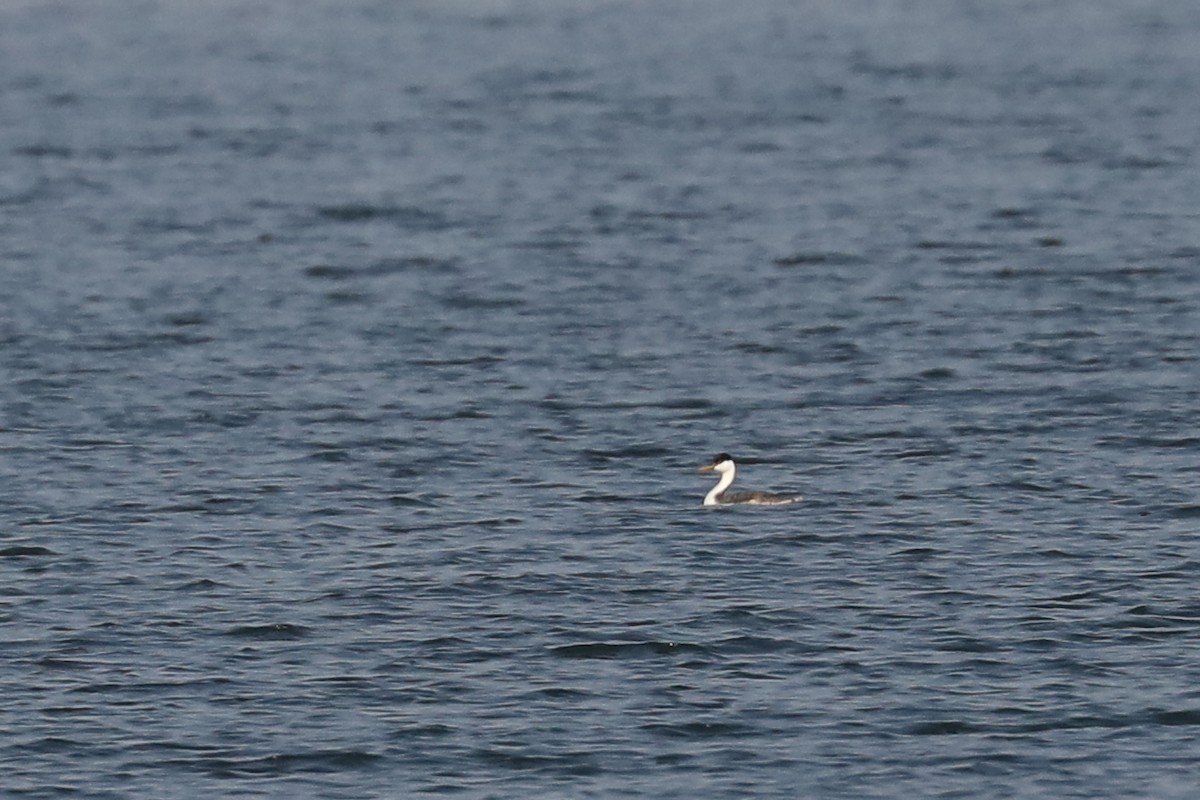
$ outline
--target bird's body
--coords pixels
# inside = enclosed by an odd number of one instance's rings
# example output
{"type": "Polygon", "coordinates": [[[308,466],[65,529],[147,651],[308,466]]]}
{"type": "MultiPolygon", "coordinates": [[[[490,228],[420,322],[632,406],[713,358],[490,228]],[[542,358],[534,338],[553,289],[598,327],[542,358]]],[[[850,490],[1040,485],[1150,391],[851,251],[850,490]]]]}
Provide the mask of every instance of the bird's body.
{"type": "Polygon", "coordinates": [[[731,456],[726,453],[719,453],[706,465],[699,468],[700,472],[715,471],[721,476],[718,482],[706,495],[702,504],[706,506],[737,504],[768,505],[780,505],[799,501],[801,497],[758,491],[728,492],[736,474],[736,465],[731,456]]]}

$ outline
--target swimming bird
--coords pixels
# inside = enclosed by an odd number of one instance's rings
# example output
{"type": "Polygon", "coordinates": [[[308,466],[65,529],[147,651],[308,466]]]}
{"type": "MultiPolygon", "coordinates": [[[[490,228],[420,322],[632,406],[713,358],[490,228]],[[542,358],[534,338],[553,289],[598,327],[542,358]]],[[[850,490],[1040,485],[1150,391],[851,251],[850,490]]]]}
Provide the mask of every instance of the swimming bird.
{"type": "Polygon", "coordinates": [[[718,482],[705,496],[703,505],[707,506],[733,504],[750,504],[771,505],[792,503],[801,500],[799,496],[782,495],[758,491],[734,492],[727,492],[735,477],[736,467],[733,459],[728,453],[719,453],[706,465],[700,467],[698,471],[703,472],[715,471],[721,476],[718,482]]]}

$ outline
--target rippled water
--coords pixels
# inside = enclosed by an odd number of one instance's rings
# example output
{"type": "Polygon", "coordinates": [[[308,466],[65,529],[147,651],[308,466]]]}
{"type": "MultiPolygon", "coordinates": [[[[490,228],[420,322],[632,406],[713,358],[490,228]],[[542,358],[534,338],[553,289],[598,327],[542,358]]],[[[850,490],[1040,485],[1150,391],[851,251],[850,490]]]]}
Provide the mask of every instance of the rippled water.
{"type": "Polygon", "coordinates": [[[8,796],[78,797],[1191,797],[1200,778],[1198,316],[1200,11],[1190,2],[530,2],[11,2],[0,8],[0,714],[0,786],[8,796]],[[739,486],[804,493],[796,507],[702,509],[699,465],[720,449],[739,456],[739,486]]]}

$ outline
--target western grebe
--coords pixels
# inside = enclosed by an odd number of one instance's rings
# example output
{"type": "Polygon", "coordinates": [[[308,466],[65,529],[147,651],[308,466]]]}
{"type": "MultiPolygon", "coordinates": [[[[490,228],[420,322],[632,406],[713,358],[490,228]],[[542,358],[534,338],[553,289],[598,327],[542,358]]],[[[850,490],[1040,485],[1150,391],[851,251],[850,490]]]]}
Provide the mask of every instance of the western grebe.
{"type": "Polygon", "coordinates": [[[799,496],[782,495],[758,491],[734,492],[727,492],[735,477],[736,467],[733,459],[728,453],[719,453],[706,465],[699,468],[700,472],[716,471],[721,476],[718,482],[704,497],[703,505],[707,506],[733,504],[754,504],[769,505],[793,503],[801,500],[799,496]]]}

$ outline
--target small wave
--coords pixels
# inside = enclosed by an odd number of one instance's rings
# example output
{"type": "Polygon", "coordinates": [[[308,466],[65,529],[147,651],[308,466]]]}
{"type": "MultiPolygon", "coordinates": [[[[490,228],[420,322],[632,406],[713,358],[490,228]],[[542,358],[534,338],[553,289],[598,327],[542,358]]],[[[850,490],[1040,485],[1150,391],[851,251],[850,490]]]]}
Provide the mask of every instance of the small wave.
{"type": "Polygon", "coordinates": [[[946,652],[973,653],[988,653],[999,652],[1005,649],[1002,645],[982,639],[968,635],[961,634],[940,638],[933,646],[934,650],[946,652]]]}
{"type": "Polygon", "coordinates": [[[333,291],[325,294],[325,299],[334,304],[348,305],[361,304],[367,304],[372,301],[373,295],[367,293],[355,291],[333,291]]]}
{"type": "Polygon", "coordinates": [[[745,736],[757,733],[756,729],[751,726],[739,723],[714,720],[698,720],[684,723],[651,723],[642,725],[641,729],[655,735],[670,738],[693,739],[722,738],[745,736]]]}
{"type": "Polygon", "coordinates": [[[660,445],[650,444],[631,444],[626,446],[612,449],[588,449],[583,452],[591,459],[600,462],[621,461],[632,458],[662,458],[672,455],[673,451],[660,445]]]}
{"type": "Polygon", "coordinates": [[[13,153],[19,156],[34,158],[49,158],[66,159],[70,158],[74,155],[74,151],[69,147],[39,143],[37,144],[14,148],[13,153]]]}
{"type": "Polygon", "coordinates": [[[209,757],[165,760],[165,764],[184,767],[208,773],[219,777],[276,776],[303,773],[336,773],[370,766],[381,760],[382,756],[359,750],[325,750],[312,752],[271,754],[267,756],[247,758],[209,757]]]}
{"type": "Polygon", "coordinates": [[[1200,709],[1184,709],[1173,711],[1152,711],[1150,717],[1152,722],[1159,725],[1170,726],[1193,726],[1200,725],[1200,709]]]}
{"type": "Polygon", "coordinates": [[[359,272],[351,267],[321,264],[306,267],[304,273],[307,277],[332,280],[344,280],[355,276],[359,272]]]}
{"type": "Polygon", "coordinates": [[[435,270],[441,272],[450,271],[457,268],[454,260],[424,256],[407,256],[384,259],[359,267],[337,264],[317,263],[304,268],[303,274],[307,277],[319,280],[344,281],[361,278],[376,278],[418,270],[422,271],[435,270]]]}
{"type": "Polygon", "coordinates": [[[11,558],[40,556],[57,555],[57,553],[45,547],[33,545],[15,545],[2,548],[0,548],[0,558],[11,558]]]}
{"type": "Polygon", "coordinates": [[[324,298],[333,304],[347,305],[366,304],[371,302],[372,295],[366,293],[353,291],[337,291],[327,293],[324,298]]]}
{"type": "Polygon", "coordinates": [[[343,686],[366,686],[371,684],[373,680],[370,676],[353,674],[347,674],[345,675],[335,675],[314,677],[307,679],[307,682],[317,684],[329,684],[343,686]]]}
{"type": "Polygon", "coordinates": [[[428,722],[430,723],[414,723],[402,726],[393,731],[388,737],[394,740],[400,740],[414,738],[423,738],[448,736],[457,732],[455,727],[442,723],[428,722]]]}
{"type": "Polygon", "coordinates": [[[585,754],[532,753],[517,749],[492,747],[475,750],[475,756],[485,763],[508,769],[557,772],[574,776],[597,774],[599,771],[585,754]]]}
{"type": "Polygon", "coordinates": [[[571,644],[551,647],[548,652],[559,657],[575,659],[610,659],[639,658],[678,654],[692,652],[702,652],[703,648],[696,645],[669,641],[645,641],[643,642],[600,642],[571,644]]]}
{"type": "Polygon", "coordinates": [[[224,588],[228,585],[206,578],[201,578],[183,583],[175,588],[179,591],[210,591],[224,588]]]}
{"type": "Polygon", "coordinates": [[[953,735],[976,732],[979,728],[962,720],[939,720],[919,723],[909,727],[905,732],[911,735],[924,736],[953,735]]]}
{"type": "Polygon", "coordinates": [[[694,397],[683,397],[681,398],[673,398],[657,402],[652,401],[645,404],[649,407],[660,408],[674,410],[707,410],[715,408],[714,403],[706,398],[694,397]]]}
{"type": "Polygon", "coordinates": [[[437,508],[437,503],[427,495],[409,493],[407,494],[393,494],[387,497],[387,502],[393,506],[400,507],[437,508]]]}
{"type": "Polygon", "coordinates": [[[891,454],[891,457],[900,460],[931,458],[944,458],[955,454],[956,450],[950,446],[932,446],[902,450],[891,454]]]}
{"type": "Polygon", "coordinates": [[[526,299],[514,295],[504,296],[486,296],[464,292],[454,292],[441,298],[441,305],[446,308],[457,311],[496,311],[521,308],[527,304],[526,299]]]}
{"type": "Polygon", "coordinates": [[[997,245],[989,242],[964,240],[960,241],[928,239],[921,239],[916,244],[917,249],[928,250],[969,251],[983,251],[997,249],[997,245]]]}
{"type": "Polygon", "coordinates": [[[1102,599],[1099,593],[1091,591],[1070,593],[1047,598],[1040,600],[1031,600],[1029,606],[1035,608],[1068,608],[1080,605],[1090,605],[1102,599]]]}
{"type": "Polygon", "coordinates": [[[781,346],[750,341],[752,342],[739,342],[734,344],[732,348],[739,352],[750,355],[770,355],[789,352],[787,348],[781,346]]]}
{"type": "Polygon", "coordinates": [[[366,203],[346,203],[319,207],[316,211],[320,217],[336,222],[347,223],[367,222],[381,220],[392,222],[407,228],[428,229],[440,229],[448,226],[445,217],[440,213],[413,206],[377,205],[366,203]]]}
{"type": "Polygon", "coordinates": [[[207,325],[211,323],[211,318],[201,312],[194,311],[192,312],[182,312],[170,315],[165,318],[166,323],[175,327],[190,327],[207,325]]]}
{"type": "Polygon", "coordinates": [[[775,265],[782,267],[814,266],[821,265],[844,266],[861,264],[866,263],[866,259],[856,254],[834,251],[807,251],[774,258],[775,265]]]}
{"type": "Polygon", "coordinates": [[[1006,206],[995,209],[990,216],[995,219],[1027,219],[1040,216],[1039,212],[1035,209],[1026,207],[1010,206],[1006,206]]]}
{"type": "Polygon", "coordinates": [[[1025,722],[986,724],[957,719],[929,721],[914,724],[904,731],[911,735],[951,735],[967,733],[1037,734],[1056,731],[1073,731],[1085,729],[1119,729],[1152,725],[1168,727],[1188,727],[1200,725],[1200,709],[1185,708],[1176,710],[1150,709],[1142,712],[1106,715],[1090,714],[1062,716],[1046,716],[1022,709],[1010,710],[1032,719],[1025,722]]]}
{"type": "Polygon", "coordinates": [[[345,449],[336,445],[317,443],[318,449],[306,456],[307,459],[317,461],[334,464],[348,462],[352,460],[352,455],[345,449]]]}
{"type": "Polygon", "coordinates": [[[768,654],[791,650],[797,648],[797,643],[791,640],[749,635],[740,635],[721,640],[715,644],[720,653],[753,654],[768,654]]]}
{"type": "Polygon", "coordinates": [[[568,700],[592,697],[594,693],[575,687],[552,686],[537,689],[529,693],[527,697],[534,698],[546,698],[556,700],[568,700]]]}
{"type": "Polygon", "coordinates": [[[505,362],[503,357],[485,354],[476,356],[448,356],[432,358],[415,358],[410,363],[415,366],[426,367],[488,367],[505,362]]]}
{"type": "Polygon", "coordinates": [[[62,754],[75,755],[88,746],[87,742],[79,739],[56,736],[46,736],[34,740],[14,745],[11,748],[17,751],[40,755],[49,754],[62,754]]]}
{"type": "Polygon", "coordinates": [[[225,635],[235,638],[249,639],[259,641],[286,641],[303,639],[311,633],[310,629],[304,626],[290,623],[272,623],[270,624],[237,626],[227,631],[225,635]]]}
{"type": "Polygon", "coordinates": [[[576,496],[572,500],[581,503],[597,503],[604,504],[627,503],[637,502],[637,499],[626,495],[612,493],[598,492],[586,492],[576,496]]]}
{"type": "Polygon", "coordinates": [[[1169,510],[1169,515],[1178,519],[1191,519],[1200,518],[1200,504],[1184,504],[1176,506],[1169,510]]]}

